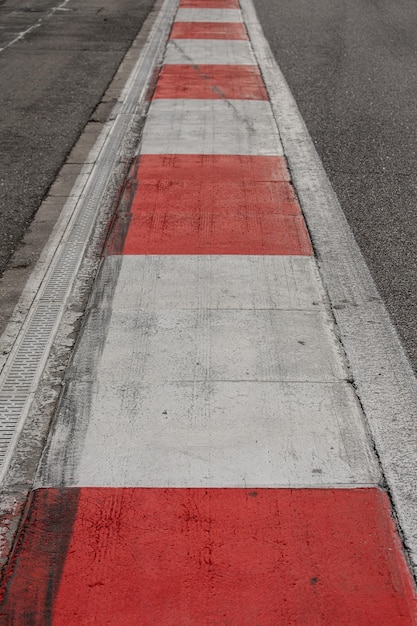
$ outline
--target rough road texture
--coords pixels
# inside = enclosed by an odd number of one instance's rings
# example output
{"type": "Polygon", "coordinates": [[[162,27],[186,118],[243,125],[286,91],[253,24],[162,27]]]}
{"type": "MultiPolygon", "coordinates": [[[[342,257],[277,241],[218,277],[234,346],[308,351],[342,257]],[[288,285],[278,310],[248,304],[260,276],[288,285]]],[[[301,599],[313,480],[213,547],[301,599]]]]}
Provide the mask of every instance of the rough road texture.
{"type": "Polygon", "coordinates": [[[0,274],[2,273],[65,158],[99,102],[123,57],[153,5],[153,0],[71,0],[48,17],[52,9],[60,5],[60,1],[34,0],[29,5],[19,0],[9,0],[0,4],[0,49],[4,47],[23,31],[42,19],[42,24],[18,42],[0,52],[0,274]]]}

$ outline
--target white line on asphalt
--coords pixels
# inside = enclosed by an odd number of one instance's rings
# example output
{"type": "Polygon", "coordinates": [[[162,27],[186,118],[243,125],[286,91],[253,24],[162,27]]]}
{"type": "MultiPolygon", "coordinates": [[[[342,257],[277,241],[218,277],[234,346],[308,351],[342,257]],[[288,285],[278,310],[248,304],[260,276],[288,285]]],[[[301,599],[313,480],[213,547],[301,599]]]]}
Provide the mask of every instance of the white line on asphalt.
{"type": "Polygon", "coordinates": [[[320,271],[331,302],[332,308],[357,388],[391,494],[407,548],[414,567],[417,572],[417,381],[412,369],[343,212],[322,165],[294,99],[264,35],[251,0],[241,0],[242,9],[256,57],[265,81],[295,185],[319,260],[320,271]]]}
{"type": "Polygon", "coordinates": [[[13,45],[22,39],[28,34],[34,30],[40,27],[44,22],[55,14],[58,10],[63,10],[70,0],[64,0],[62,3],[48,11],[43,17],[38,19],[35,24],[23,31],[16,37],[8,43],[2,47],[0,47],[0,53],[13,45]]]}

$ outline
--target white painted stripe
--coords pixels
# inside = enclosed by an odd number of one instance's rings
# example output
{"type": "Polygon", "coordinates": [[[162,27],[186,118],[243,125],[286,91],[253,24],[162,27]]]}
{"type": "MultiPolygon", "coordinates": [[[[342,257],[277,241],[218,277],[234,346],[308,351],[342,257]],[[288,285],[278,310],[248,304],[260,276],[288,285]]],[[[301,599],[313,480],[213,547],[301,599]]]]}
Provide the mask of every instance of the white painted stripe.
{"type": "Polygon", "coordinates": [[[97,383],[70,383],[54,432],[54,438],[34,486],[194,487],[285,487],[352,486],[376,484],[380,481],[377,465],[366,443],[366,438],[354,392],[346,382],[337,384],[190,381],[185,383],[144,384],[116,382],[114,374],[110,379],[101,377],[97,383]],[[83,444],[72,450],[67,439],[83,436],[83,444]],[[64,457],[59,454],[62,441],[68,446],[64,457]]]}
{"type": "Polygon", "coordinates": [[[60,11],[64,11],[71,10],[65,8],[69,1],[70,0],[65,0],[56,6],[51,8],[43,17],[39,18],[36,22],[26,29],[20,33],[10,41],[1,47],[0,48],[0,53],[7,49],[16,43],[20,41],[26,37],[26,35],[42,26],[44,22],[53,16],[56,12],[60,11]]]}
{"type": "Polygon", "coordinates": [[[180,22],[206,22],[231,23],[242,22],[242,15],[240,10],[236,9],[229,9],[185,8],[177,10],[175,21],[180,22]]]}
{"type": "Polygon", "coordinates": [[[371,484],[378,480],[377,467],[367,443],[359,407],[348,384],[342,359],[325,308],[325,300],[313,259],[277,258],[170,256],[106,258],[88,321],[70,373],[71,383],[61,406],[55,430],[40,472],[38,485],[157,486],[275,486],[371,484]],[[116,276],[118,280],[113,297],[106,297],[116,276]],[[68,428],[71,432],[71,446],[68,452],[68,428]],[[107,333],[102,327],[107,318],[107,333]]]}
{"type": "Polygon", "coordinates": [[[164,64],[180,64],[203,65],[211,64],[220,65],[257,65],[249,41],[217,40],[178,39],[169,41],[164,59],[164,64]]]}
{"type": "MultiPolygon", "coordinates": [[[[337,351],[337,344],[331,334],[329,321],[322,314],[309,311],[245,310],[239,309],[213,310],[203,307],[188,309],[185,302],[182,310],[154,309],[150,311],[133,311],[120,315],[115,304],[109,329],[99,366],[98,374],[101,379],[111,381],[116,371],[123,371],[123,381],[129,384],[200,381],[294,381],[329,382],[345,379],[346,375],[337,351]]],[[[81,359],[83,347],[79,347],[81,359]]]]}
{"type": "Polygon", "coordinates": [[[240,0],[249,32],[279,125],[291,171],[315,247],[320,256],[320,269],[328,292],[362,405],[370,427],[403,534],[403,538],[416,575],[417,566],[417,381],[397,334],[327,176],[292,94],[264,36],[251,0],[240,0]]]}
{"type": "MultiPolygon", "coordinates": [[[[123,378],[126,383],[203,380],[303,381],[328,382],[347,378],[324,306],[324,300],[312,259],[292,261],[291,257],[277,261],[271,256],[268,264],[256,258],[232,256],[221,257],[175,256],[163,257],[124,257],[122,263],[112,306],[112,316],[99,366],[100,375],[111,380],[115,371],[124,370],[123,378]],[[295,299],[305,304],[305,309],[294,310],[291,306],[295,299]],[[293,272],[298,265],[298,273],[293,272]],[[305,270],[303,277],[300,268],[305,270]]],[[[84,348],[82,344],[79,349],[80,359],[84,348]]]]}
{"type": "MultiPolygon", "coordinates": [[[[283,256],[208,255],[198,256],[186,255],[140,256],[127,256],[106,258],[99,279],[103,286],[117,280],[114,299],[117,304],[117,311],[122,314],[140,310],[147,311],[155,309],[196,309],[203,305],[211,309],[278,309],[286,311],[316,311],[324,304],[315,260],[311,257],[283,256]]],[[[93,306],[105,308],[111,304],[102,302],[103,290],[97,287],[99,298],[92,300],[93,306]]]]}
{"type": "Polygon", "coordinates": [[[143,134],[140,150],[141,154],[188,154],[253,155],[274,156],[283,154],[277,129],[269,103],[265,101],[221,100],[166,99],[152,101],[143,134]]]}

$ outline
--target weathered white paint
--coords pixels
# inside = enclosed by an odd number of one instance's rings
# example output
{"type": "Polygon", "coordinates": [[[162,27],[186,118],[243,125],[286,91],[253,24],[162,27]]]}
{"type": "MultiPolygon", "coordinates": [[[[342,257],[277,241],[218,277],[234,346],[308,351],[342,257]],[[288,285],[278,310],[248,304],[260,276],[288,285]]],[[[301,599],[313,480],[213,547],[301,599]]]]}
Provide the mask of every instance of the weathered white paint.
{"type": "Polygon", "coordinates": [[[265,101],[225,100],[166,99],[153,101],[150,107],[140,149],[141,154],[221,154],[277,156],[283,154],[278,132],[269,103],[265,101]]]}
{"type": "Polygon", "coordinates": [[[177,12],[175,21],[180,22],[206,22],[231,23],[242,22],[242,15],[240,10],[234,9],[186,8],[180,8],[177,12]]]}
{"type": "Polygon", "coordinates": [[[370,484],[378,481],[377,467],[367,442],[361,414],[353,391],[345,381],[346,373],[325,307],[325,298],[313,259],[294,257],[151,256],[106,258],[80,344],[70,372],[70,383],[60,409],[54,433],[40,471],[38,485],[69,484],[119,486],[285,486],[370,484]],[[114,294],[109,295],[114,279],[118,278],[114,294]]]}
{"type": "MultiPolygon", "coordinates": [[[[305,275],[297,280],[290,257],[283,261],[276,261],[270,256],[268,264],[247,257],[221,256],[215,257],[183,256],[153,257],[153,262],[146,257],[124,257],[120,270],[111,309],[111,319],[100,360],[97,364],[97,376],[111,380],[115,371],[123,371],[123,380],[127,383],[211,380],[248,381],[293,381],[330,382],[347,377],[330,321],[324,308],[320,285],[313,268],[314,261],[310,259],[297,264],[305,268],[305,275]],[[292,310],[291,303],[294,299],[304,303],[305,309],[292,310]]],[[[82,351],[91,349],[87,343],[79,346],[79,359],[83,360],[82,351]]],[[[77,372],[78,379],[83,378],[82,369],[77,372]]]]}
{"type": "Polygon", "coordinates": [[[347,383],[290,383],[211,381],[148,383],[124,383],[122,372],[115,371],[111,377],[102,377],[90,387],[84,383],[72,383],[69,392],[76,413],[65,412],[65,405],[61,407],[60,418],[55,427],[54,439],[68,442],[68,435],[74,436],[67,419],[89,418],[84,438],[70,456],[71,447],[67,448],[65,457],[59,458],[54,440],[37,481],[36,487],[51,485],[141,487],[251,487],[352,486],[376,484],[379,479],[377,464],[366,442],[361,413],[352,390],[347,383]]]}
{"type": "Polygon", "coordinates": [[[204,39],[200,40],[192,39],[178,39],[169,41],[164,59],[164,64],[179,64],[202,65],[212,64],[219,65],[257,65],[249,41],[231,40],[214,40],[204,39]]]}
{"type": "Polygon", "coordinates": [[[251,310],[211,310],[204,307],[189,310],[185,307],[180,310],[133,311],[127,314],[119,314],[113,310],[110,326],[98,369],[98,378],[113,380],[114,372],[123,371],[123,381],[128,383],[206,380],[253,381],[296,381],[329,382],[345,378],[346,374],[338,357],[337,346],[328,327],[328,322],[321,313],[298,311],[251,310]]]}
{"type": "Polygon", "coordinates": [[[103,302],[103,290],[108,283],[117,280],[114,297],[118,313],[123,314],[141,310],[194,309],[204,306],[210,309],[278,309],[288,311],[316,311],[323,307],[324,297],[315,260],[309,257],[285,256],[206,255],[202,256],[181,255],[145,256],[128,256],[120,257],[108,257],[103,264],[97,296],[91,301],[94,307],[114,307],[113,302],[103,302]]]}

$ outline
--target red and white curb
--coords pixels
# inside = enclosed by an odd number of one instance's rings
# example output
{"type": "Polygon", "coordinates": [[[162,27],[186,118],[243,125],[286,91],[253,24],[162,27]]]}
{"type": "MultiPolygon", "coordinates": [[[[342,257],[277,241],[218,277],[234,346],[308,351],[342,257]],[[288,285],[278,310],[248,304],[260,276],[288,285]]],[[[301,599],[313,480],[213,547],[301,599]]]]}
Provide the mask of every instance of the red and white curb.
{"type": "Polygon", "coordinates": [[[291,181],[273,112],[237,3],[233,0],[184,0],[177,13],[136,158],[91,302],[83,334],[68,374],[66,388],[38,474],[30,509],[8,574],[1,615],[11,624],[188,624],[199,625],[353,624],[416,624],[416,611],[413,585],[390,512],[389,500],[380,487],[380,471],[332,322],[305,223],[291,181]]]}

